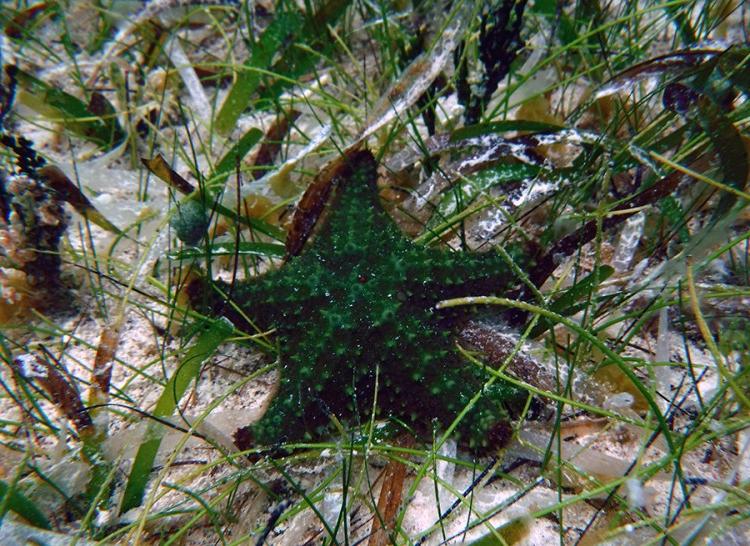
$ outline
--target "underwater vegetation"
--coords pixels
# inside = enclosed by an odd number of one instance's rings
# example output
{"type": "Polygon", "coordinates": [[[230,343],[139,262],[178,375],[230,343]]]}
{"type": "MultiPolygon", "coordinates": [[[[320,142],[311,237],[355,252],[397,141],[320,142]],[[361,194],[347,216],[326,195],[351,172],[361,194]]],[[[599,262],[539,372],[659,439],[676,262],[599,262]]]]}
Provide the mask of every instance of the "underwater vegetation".
{"type": "Polygon", "coordinates": [[[175,0],[71,2],[14,2],[0,8],[5,66],[0,89],[0,286],[9,312],[0,311],[2,440],[0,463],[0,544],[9,536],[9,522],[58,531],[60,541],[204,543],[207,532],[226,543],[478,544],[517,543],[512,526],[543,528],[552,541],[687,542],[747,530],[742,459],[748,454],[748,242],[749,60],[745,7],[736,2],[599,3],[513,0],[413,2],[175,0]]]}
{"type": "Polygon", "coordinates": [[[11,107],[14,95],[12,82],[9,90],[0,85],[0,143],[4,153],[0,158],[0,269],[0,322],[6,321],[31,302],[49,301],[49,297],[60,287],[61,260],[59,252],[59,244],[68,224],[68,216],[64,209],[64,199],[59,193],[49,188],[39,170],[45,163],[35,152],[31,142],[24,138],[5,133],[4,128],[5,117],[11,107]]]}

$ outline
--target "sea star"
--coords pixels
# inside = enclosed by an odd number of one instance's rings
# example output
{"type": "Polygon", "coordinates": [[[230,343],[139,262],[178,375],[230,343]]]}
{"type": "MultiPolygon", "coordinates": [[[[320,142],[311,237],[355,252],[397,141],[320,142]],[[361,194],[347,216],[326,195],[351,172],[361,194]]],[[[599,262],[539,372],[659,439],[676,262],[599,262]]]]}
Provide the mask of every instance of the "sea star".
{"type": "MultiPolygon", "coordinates": [[[[275,329],[280,353],[281,375],[280,389],[261,420],[248,428],[256,445],[321,437],[329,427],[332,414],[340,418],[364,415],[376,404],[379,414],[392,416],[421,433],[429,431],[434,419],[442,427],[447,427],[490,377],[486,371],[458,359],[450,330],[459,316],[434,309],[439,300],[456,297],[498,294],[507,290],[514,278],[506,261],[496,252],[472,254],[424,247],[406,238],[380,204],[376,187],[376,161],[369,151],[349,151],[318,175],[298,207],[287,244],[288,258],[280,268],[223,289],[257,325],[275,329]]],[[[492,440],[494,427],[503,422],[503,405],[512,389],[498,381],[487,388],[473,409],[464,417],[456,431],[472,447],[486,447],[492,440]]],[[[226,312],[235,321],[243,320],[238,313],[226,312]]],[[[229,309],[216,301],[209,307],[229,309]]]]}

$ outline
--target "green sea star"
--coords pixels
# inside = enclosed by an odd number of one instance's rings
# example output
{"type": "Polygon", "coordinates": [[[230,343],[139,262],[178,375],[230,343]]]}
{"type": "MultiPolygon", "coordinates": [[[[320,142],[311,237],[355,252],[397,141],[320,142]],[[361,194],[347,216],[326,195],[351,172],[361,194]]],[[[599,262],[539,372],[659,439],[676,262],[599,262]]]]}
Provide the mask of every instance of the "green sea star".
{"type": "MultiPolygon", "coordinates": [[[[505,260],[497,253],[472,254],[427,248],[407,239],[380,204],[376,187],[376,162],[369,151],[354,151],[343,156],[317,178],[299,205],[287,245],[289,256],[281,268],[239,283],[231,291],[232,299],[261,327],[275,328],[280,353],[281,379],[279,391],[261,421],[249,427],[255,442],[262,445],[321,437],[330,427],[331,413],[342,419],[371,411],[377,385],[377,412],[393,416],[420,432],[428,432],[434,419],[443,427],[449,425],[490,376],[485,371],[460,360],[454,349],[451,330],[458,316],[434,309],[439,300],[455,297],[498,294],[507,290],[514,279],[505,260]]],[[[492,441],[492,429],[504,419],[502,404],[509,397],[510,387],[499,382],[492,384],[458,426],[458,432],[470,446],[485,447],[492,441]]],[[[229,313],[231,319],[240,321],[239,314],[229,313]]]]}

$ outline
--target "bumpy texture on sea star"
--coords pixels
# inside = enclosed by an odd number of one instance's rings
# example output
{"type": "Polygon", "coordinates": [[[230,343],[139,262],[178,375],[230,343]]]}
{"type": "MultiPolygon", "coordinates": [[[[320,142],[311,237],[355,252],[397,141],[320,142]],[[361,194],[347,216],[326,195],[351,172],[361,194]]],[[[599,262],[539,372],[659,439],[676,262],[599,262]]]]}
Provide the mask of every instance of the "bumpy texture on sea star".
{"type": "MultiPolygon", "coordinates": [[[[390,415],[422,433],[431,431],[435,419],[442,430],[450,424],[491,375],[461,359],[455,352],[451,330],[458,316],[434,309],[437,302],[446,298],[496,294],[506,291],[514,279],[506,262],[496,253],[472,254],[427,248],[407,239],[380,205],[376,187],[376,162],[368,150],[347,153],[318,176],[298,207],[287,247],[289,256],[281,268],[237,284],[231,291],[232,298],[259,327],[275,328],[280,353],[281,377],[280,389],[263,418],[249,428],[257,445],[322,437],[330,429],[331,413],[348,423],[366,422],[375,398],[378,415],[390,415]]],[[[485,447],[492,442],[492,430],[504,419],[502,404],[510,394],[509,386],[497,382],[488,387],[472,410],[464,417],[456,431],[469,446],[485,447]]]]}

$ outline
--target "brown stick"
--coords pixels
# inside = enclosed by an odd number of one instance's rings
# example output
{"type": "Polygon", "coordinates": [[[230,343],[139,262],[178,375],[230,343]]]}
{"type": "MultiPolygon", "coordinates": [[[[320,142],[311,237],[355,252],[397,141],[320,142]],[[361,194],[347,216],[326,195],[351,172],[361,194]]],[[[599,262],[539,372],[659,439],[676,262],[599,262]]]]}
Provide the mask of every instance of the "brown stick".
{"type": "Polygon", "coordinates": [[[300,112],[293,110],[286,112],[282,112],[276,119],[266,133],[258,151],[255,156],[252,165],[253,166],[252,175],[255,180],[262,178],[265,173],[267,168],[272,166],[281,148],[282,141],[289,131],[289,126],[300,116],[300,112]]]}
{"type": "MultiPolygon", "coordinates": [[[[402,499],[402,495],[407,469],[405,463],[398,461],[390,461],[383,470],[383,480],[373,522],[368,546],[386,546],[395,543],[392,539],[396,518],[402,499]]],[[[396,440],[396,445],[407,446],[413,443],[411,437],[403,436],[396,440]]]]}
{"type": "Polygon", "coordinates": [[[34,354],[27,354],[14,358],[13,363],[14,371],[27,382],[36,384],[46,391],[52,401],[72,423],[80,435],[94,434],[94,424],[87,409],[83,404],[77,389],[66,380],[63,374],[45,360],[34,354]]]}
{"type": "Polygon", "coordinates": [[[119,340],[121,321],[118,321],[114,324],[105,326],[100,335],[99,343],[95,357],[94,362],[91,385],[89,391],[89,404],[94,405],[106,403],[109,397],[109,391],[115,356],[119,340]]]}

